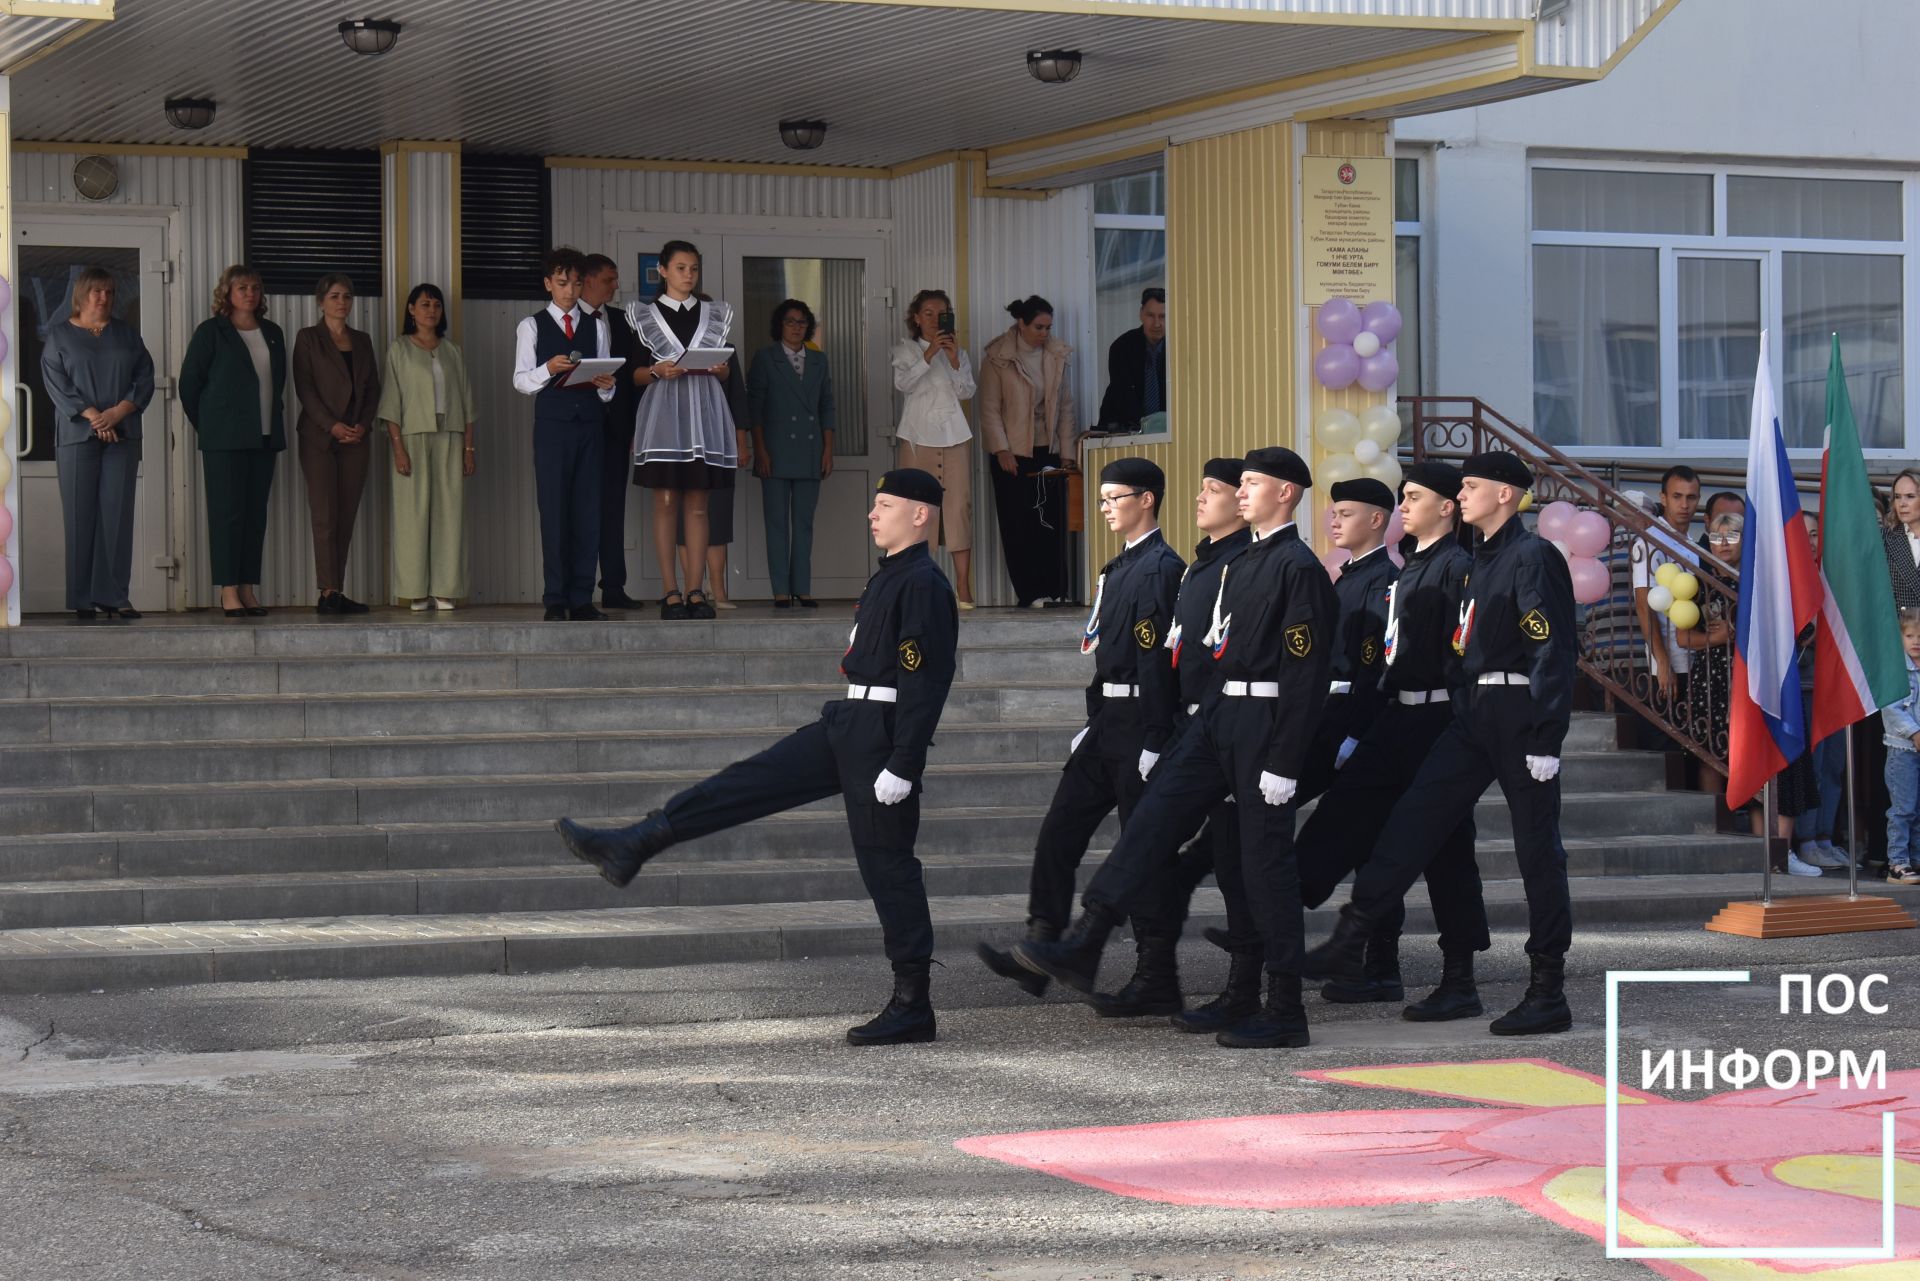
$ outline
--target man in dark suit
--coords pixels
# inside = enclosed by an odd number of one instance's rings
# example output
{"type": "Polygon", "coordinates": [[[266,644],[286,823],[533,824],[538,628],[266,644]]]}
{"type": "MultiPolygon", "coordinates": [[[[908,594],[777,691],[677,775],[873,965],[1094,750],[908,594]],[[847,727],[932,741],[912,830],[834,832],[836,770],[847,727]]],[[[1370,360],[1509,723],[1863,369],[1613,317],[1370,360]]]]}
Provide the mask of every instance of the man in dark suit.
{"type": "Polygon", "coordinates": [[[1110,345],[1108,360],[1109,384],[1104,394],[1098,422],[1101,429],[1134,431],[1146,417],[1166,410],[1166,290],[1156,287],[1142,291],[1139,327],[1122,334],[1110,345]]]}
{"type": "Polygon", "coordinates": [[[606,406],[602,445],[599,557],[601,595],[603,608],[639,608],[639,604],[624,592],[627,575],[624,548],[626,496],[632,471],[632,446],[638,398],[638,337],[623,309],[611,304],[619,289],[618,263],[603,254],[586,256],[580,296],[581,305],[593,319],[601,321],[601,356],[622,358],[626,362],[616,374],[615,393],[606,406]]]}

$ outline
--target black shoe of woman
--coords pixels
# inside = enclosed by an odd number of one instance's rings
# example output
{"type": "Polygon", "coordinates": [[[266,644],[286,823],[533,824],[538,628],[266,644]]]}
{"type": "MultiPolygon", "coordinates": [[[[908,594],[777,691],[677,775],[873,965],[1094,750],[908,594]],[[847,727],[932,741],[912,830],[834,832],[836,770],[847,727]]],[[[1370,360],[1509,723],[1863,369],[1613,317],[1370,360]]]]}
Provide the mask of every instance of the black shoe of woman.
{"type": "Polygon", "coordinates": [[[695,619],[710,620],[717,618],[717,612],[702,589],[694,589],[686,594],[686,616],[695,619]]]}
{"type": "Polygon", "coordinates": [[[818,601],[808,596],[800,596],[796,598],[800,607],[807,609],[818,609],[819,605],[818,601]]]}
{"type": "Polygon", "coordinates": [[[662,620],[673,621],[689,618],[689,609],[683,594],[674,590],[660,600],[660,616],[662,620]]]}
{"type": "Polygon", "coordinates": [[[91,608],[77,609],[75,611],[77,621],[84,622],[90,622],[95,620],[96,616],[96,610],[91,608]]]}

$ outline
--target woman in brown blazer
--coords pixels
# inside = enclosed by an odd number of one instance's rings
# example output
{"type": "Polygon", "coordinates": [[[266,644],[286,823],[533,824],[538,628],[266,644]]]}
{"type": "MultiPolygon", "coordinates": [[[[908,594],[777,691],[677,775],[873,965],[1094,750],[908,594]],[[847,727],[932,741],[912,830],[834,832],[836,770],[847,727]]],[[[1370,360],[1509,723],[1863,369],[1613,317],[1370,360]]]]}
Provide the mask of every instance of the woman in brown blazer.
{"type": "Polygon", "coordinates": [[[1043,607],[1047,601],[1064,599],[1069,589],[1066,486],[1059,474],[1041,475],[1053,469],[1077,469],[1078,427],[1068,364],[1073,349],[1053,336],[1053,306],[1036,294],[1006,307],[1016,323],[985,348],[978,383],[981,442],[993,461],[991,470],[1002,548],[1010,578],[1020,607],[1043,607]]]}
{"type": "Polygon", "coordinates": [[[299,458],[308,492],[319,598],[316,613],[365,613],[369,607],[346,596],[342,590],[352,532],[370,466],[371,446],[368,439],[381,394],[378,370],[370,336],[347,325],[354,297],[351,281],[345,275],[329,274],[318,280],[315,293],[323,320],[298,332],[293,355],[293,379],[300,407],[297,428],[299,458]]]}

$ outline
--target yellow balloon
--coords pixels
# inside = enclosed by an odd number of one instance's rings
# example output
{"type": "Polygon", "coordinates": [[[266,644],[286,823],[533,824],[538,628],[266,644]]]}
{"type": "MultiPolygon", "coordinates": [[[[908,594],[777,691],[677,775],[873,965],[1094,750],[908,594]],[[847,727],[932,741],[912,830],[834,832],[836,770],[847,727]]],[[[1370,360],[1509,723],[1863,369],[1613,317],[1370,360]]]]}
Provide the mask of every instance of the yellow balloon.
{"type": "Polygon", "coordinates": [[[12,477],[13,468],[11,456],[5,450],[0,450],[0,489],[4,489],[12,477]]]}
{"type": "Polygon", "coordinates": [[[0,398],[0,442],[4,442],[12,420],[10,409],[4,398],[0,398]]]}
{"type": "Polygon", "coordinates": [[[1686,630],[1696,627],[1701,619],[1701,613],[1697,604],[1690,600],[1676,600],[1668,610],[1667,617],[1677,629],[1686,630]]]}
{"type": "Polygon", "coordinates": [[[1691,601],[1698,595],[1700,584],[1696,576],[1687,572],[1678,572],[1668,584],[1676,601],[1691,601]]]}
{"type": "Polygon", "coordinates": [[[1322,459],[1314,478],[1319,484],[1330,485],[1344,481],[1355,479],[1362,475],[1362,467],[1353,454],[1344,452],[1331,454],[1322,459]]]}
{"type": "Polygon", "coordinates": [[[1358,422],[1362,437],[1389,451],[1398,445],[1402,432],[1402,424],[1398,411],[1390,404],[1372,406],[1358,414],[1358,422]]]}
{"type": "Polygon", "coordinates": [[[1519,511],[1524,512],[1531,510],[1534,505],[1534,494],[1529,490],[1522,495],[1518,508],[1519,511]]]}
{"type": "Polygon", "coordinates": [[[1679,566],[1672,562],[1664,562],[1656,569],[1654,577],[1658,585],[1672,589],[1674,580],[1683,572],[1679,566]]]}
{"type": "Polygon", "coordinates": [[[1402,469],[1396,457],[1390,453],[1383,453],[1373,461],[1362,466],[1363,473],[1368,477],[1381,481],[1391,490],[1398,491],[1403,478],[1402,469]]]}
{"type": "Polygon", "coordinates": [[[1330,453],[1349,453],[1362,437],[1360,419],[1350,411],[1337,407],[1329,407],[1319,411],[1314,420],[1314,437],[1321,447],[1330,453]]]}

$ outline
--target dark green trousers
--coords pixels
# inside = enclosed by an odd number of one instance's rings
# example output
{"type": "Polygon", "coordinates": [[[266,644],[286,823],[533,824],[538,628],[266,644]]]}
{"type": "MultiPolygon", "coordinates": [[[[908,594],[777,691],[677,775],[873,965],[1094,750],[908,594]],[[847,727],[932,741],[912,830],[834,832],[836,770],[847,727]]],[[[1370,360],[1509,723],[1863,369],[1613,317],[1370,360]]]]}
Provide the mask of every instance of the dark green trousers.
{"type": "Polygon", "coordinates": [[[277,451],[259,450],[202,451],[204,488],[207,511],[209,557],[212,581],[219,586],[256,585],[261,581],[268,508],[277,451]]]}

